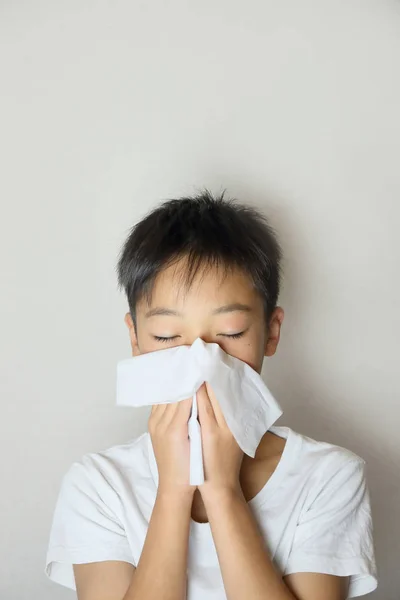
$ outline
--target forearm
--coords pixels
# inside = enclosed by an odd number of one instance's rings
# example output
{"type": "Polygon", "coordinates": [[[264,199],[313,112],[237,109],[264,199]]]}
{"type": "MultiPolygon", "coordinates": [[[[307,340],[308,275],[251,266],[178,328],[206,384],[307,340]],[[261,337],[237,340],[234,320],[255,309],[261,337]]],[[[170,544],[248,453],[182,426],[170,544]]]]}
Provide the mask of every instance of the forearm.
{"type": "Polygon", "coordinates": [[[191,509],[193,497],[187,494],[183,495],[158,493],[151,517],[143,549],[130,587],[123,600],[184,600],[186,596],[186,571],[191,509]]]}
{"type": "Polygon", "coordinates": [[[203,498],[210,523],[212,533],[217,552],[225,589],[228,600],[281,600],[295,600],[270,558],[257,524],[243,495],[239,492],[221,492],[203,498]]]}

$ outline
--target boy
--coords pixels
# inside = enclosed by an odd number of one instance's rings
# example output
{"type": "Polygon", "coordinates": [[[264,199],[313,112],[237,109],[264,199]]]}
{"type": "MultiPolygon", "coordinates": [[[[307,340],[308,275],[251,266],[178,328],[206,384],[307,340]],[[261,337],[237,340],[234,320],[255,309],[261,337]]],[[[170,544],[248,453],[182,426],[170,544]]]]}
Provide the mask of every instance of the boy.
{"type": "MultiPolygon", "coordinates": [[[[55,581],[77,590],[78,600],[200,600],[204,599],[255,600],[342,600],[371,592],[377,586],[372,537],[372,523],[363,460],[348,450],[305,437],[286,427],[271,427],[262,438],[254,458],[244,455],[226,424],[214,394],[203,384],[197,395],[206,481],[199,487],[189,485],[189,445],[187,424],[192,400],[152,406],[147,432],[129,443],[102,452],[89,454],[73,464],[64,478],[56,507],[45,572],[55,581]]],[[[129,311],[124,318],[129,332],[133,356],[179,345],[191,345],[196,338],[218,343],[225,352],[240,359],[260,374],[264,356],[273,356],[278,345],[284,312],[277,304],[281,274],[281,249],[274,233],[264,217],[253,208],[205,191],[194,197],[167,201],[150,213],[132,229],[122,249],[118,264],[118,282],[128,295],[129,311]]]]}

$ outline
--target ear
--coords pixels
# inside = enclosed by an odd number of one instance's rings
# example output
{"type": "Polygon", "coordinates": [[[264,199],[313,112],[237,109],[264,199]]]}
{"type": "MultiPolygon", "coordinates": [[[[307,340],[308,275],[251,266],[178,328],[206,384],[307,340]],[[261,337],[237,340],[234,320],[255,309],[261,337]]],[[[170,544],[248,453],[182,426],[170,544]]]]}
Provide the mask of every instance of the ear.
{"type": "Polygon", "coordinates": [[[140,354],[140,349],[139,351],[137,336],[131,314],[127,312],[124,318],[124,321],[128,328],[132,351],[132,356],[136,356],[140,354]]]}
{"type": "Polygon", "coordinates": [[[273,356],[275,353],[280,339],[280,335],[281,327],[284,317],[284,310],[280,307],[276,307],[273,312],[270,318],[268,331],[267,332],[266,341],[264,351],[264,356],[273,356]]]}

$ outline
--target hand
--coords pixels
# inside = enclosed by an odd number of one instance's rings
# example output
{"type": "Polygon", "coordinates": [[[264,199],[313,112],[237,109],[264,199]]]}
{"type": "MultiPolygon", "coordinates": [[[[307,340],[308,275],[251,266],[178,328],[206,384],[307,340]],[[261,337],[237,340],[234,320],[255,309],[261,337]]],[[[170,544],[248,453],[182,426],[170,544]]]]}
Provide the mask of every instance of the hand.
{"type": "Polygon", "coordinates": [[[202,435],[203,458],[205,477],[205,483],[199,487],[203,499],[207,494],[222,491],[231,491],[242,494],[239,477],[244,454],[227,425],[225,418],[209,383],[205,382],[199,389],[197,393],[198,412],[202,435]]]}
{"type": "Polygon", "coordinates": [[[159,476],[159,482],[158,493],[193,495],[197,487],[189,485],[190,449],[190,444],[188,436],[188,424],[192,403],[192,397],[182,401],[173,403],[153,405],[148,423],[148,427],[155,454],[159,476]]]}

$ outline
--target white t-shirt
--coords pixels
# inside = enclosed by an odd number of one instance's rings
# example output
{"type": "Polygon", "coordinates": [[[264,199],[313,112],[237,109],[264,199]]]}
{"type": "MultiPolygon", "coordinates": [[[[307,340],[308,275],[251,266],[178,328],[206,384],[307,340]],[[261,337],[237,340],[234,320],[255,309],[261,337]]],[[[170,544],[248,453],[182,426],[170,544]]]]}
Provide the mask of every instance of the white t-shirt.
{"type": "MultiPolygon", "coordinates": [[[[248,502],[265,540],[271,556],[283,575],[299,572],[317,572],[351,577],[349,598],[364,595],[374,590],[377,585],[369,495],[365,477],[365,462],[352,452],[337,446],[313,440],[286,427],[273,426],[269,431],[287,440],[281,459],[271,477],[257,495],[248,502]]],[[[89,453],[73,464],[64,476],[54,514],[47,556],[45,573],[54,581],[75,590],[73,564],[112,560],[127,561],[136,567],[140,557],[156,497],[158,472],[150,435],[146,432],[129,442],[98,453],[89,453]]],[[[198,523],[191,519],[187,570],[188,584],[187,600],[226,600],[225,591],[209,523],[198,523]]]]}

